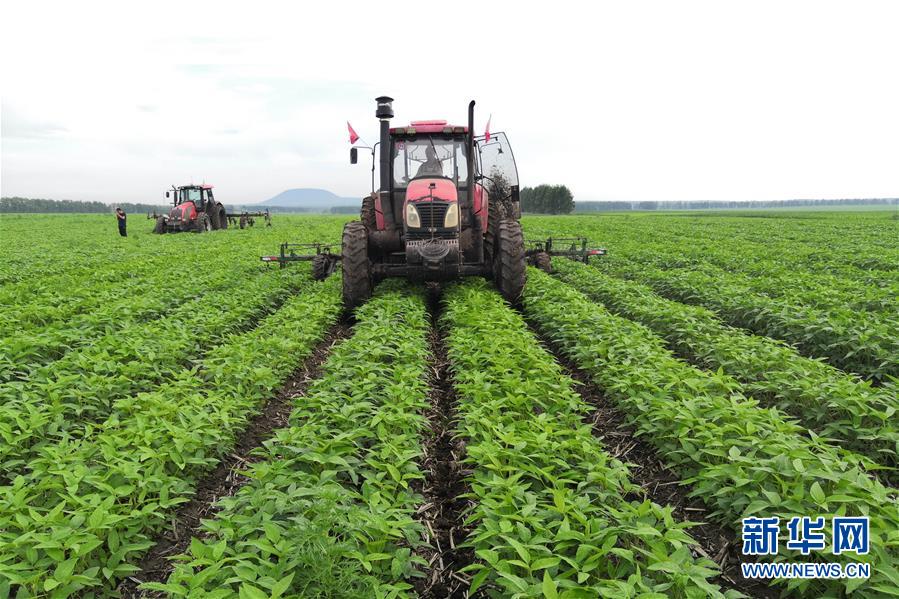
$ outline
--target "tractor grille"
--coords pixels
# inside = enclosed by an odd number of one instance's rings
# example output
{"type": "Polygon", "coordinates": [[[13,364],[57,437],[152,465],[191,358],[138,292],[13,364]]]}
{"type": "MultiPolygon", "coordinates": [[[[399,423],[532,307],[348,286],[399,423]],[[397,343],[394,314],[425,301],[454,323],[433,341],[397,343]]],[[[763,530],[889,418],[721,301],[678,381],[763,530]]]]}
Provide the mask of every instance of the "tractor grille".
{"type": "Polygon", "coordinates": [[[425,229],[432,228],[443,228],[445,216],[450,204],[443,202],[421,202],[416,204],[421,222],[421,227],[425,229]]]}

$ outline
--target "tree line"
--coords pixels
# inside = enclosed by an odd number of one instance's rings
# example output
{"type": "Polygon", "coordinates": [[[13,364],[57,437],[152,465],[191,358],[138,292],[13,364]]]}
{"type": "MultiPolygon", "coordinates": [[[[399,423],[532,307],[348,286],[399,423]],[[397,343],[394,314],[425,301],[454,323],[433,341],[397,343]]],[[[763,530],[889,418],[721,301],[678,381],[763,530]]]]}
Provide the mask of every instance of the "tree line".
{"type": "Polygon", "coordinates": [[[573,194],[567,186],[542,184],[535,187],[525,187],[520,190],[520,196],[521,212],[526,213],[553,214],[570,214],[575,208],[573,194]]]}
{"type": "Polygon", "coordinates": [[[95,201],[57,200],[16,197],[2,197],[0,201],[0,213],[109,213],[120,207],[127,212],[137,212],[167,211],[169,206],[134,203],[121,203],[107,204],[95,201]]]}
{"type": "Polygon", "coordinates": [[[588,212],[617,211],[689,210],[726,209],[748,209],[802,207],[812,206],[817,207],[841,206],[880,205],[899,205],[899,199],[893,198],[874,198],[872,199],[803,199],[759,201],[594,201],[578,202],[575,211],[579,213],[588,212]]]}

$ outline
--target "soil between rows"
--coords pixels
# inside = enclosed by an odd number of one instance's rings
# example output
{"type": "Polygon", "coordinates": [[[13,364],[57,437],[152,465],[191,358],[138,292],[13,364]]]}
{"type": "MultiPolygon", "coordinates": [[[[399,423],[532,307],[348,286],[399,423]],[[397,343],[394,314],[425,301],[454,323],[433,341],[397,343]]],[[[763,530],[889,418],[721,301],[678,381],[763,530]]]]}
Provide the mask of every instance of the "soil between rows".
{"type": "Polygon", "coordinates": [[[429,345],[432,358],[430,407],[425,415],[430,425],[423,440],[424,459],[421,465],[426,477],[418,490],[424,497],[424,503],[418,508],[417,518],[426,528],[428,545],[416,551],[431,565],[423,578],[417,580],[415,586],[416,593],[424,599],[467,598],[468,576],[457,572],[474,561],[473,549],[460,547],[471,530],[464,525],[464,518],[471,506],[471,501],[463,496],[471,491],[465,481],[466,473],[464,468],[465,444],[461,438],[454,436],[456,396],[449,372],[449,362],[442,332],[438,322],[440,307],[438,293],[433,287],[429,293],[429,311],[432,322],[429,345]]]}
{"type": "Polygon", "coordinates": [[[223,457],[215,469],[199,481],[195,495],[172,515],[171,527],[156,537],[155,543],[138,565],[140,570],[120,583],[118,590],[122,597],[163,597],[159,592],[139,590],[139,585],[146,582],[165,582],[173,569],[170,557],[186,552],[193,536],[202,536],[199,532],[202,519],[214,517],[218,500],[235,494],[249,480],[241,471],[260,459],[251,453],[270,438],[274,430],[286,426],[296,397],[303,394],[311,381],[320,376],[322,365],[329,355],[333,346],[349,336],[351,330],[344,324],[336,324],[298,368],[293,372],[273,398],[269,400],[258,415],[251,419],[247,426],[240,434],[231,452],[223,457]]]}
{"type": "Polygon", "coordinates": [[[633,427],[627,425],[623,414],[604,394],[585,372],[580,369],[528,322],[529,327],[544,348],[552,354],[568,376],[577,381],[574,389],[593,410],[586,418],[595,434],[603,443],[604,449],[612,456],[628,464],[631,482],[641,487],[649,499],[660,506],[671,505],[675,519],[697,523],[687,531],[698,543],[693,548],[694,555],[708,558],[717,563],[722,573],[711,581],[726,590],[734,589],[750,597],[773,599],[780,596],[778,591],[762,582],[743,578],[740,563],[747,560],[740,552],[740,542],[732,531],[711,521],[708,509],[699,499],[689,497],[690,487],[680,484],[680,477],[665,465],[657,450],[636,435],[633,427]]]}

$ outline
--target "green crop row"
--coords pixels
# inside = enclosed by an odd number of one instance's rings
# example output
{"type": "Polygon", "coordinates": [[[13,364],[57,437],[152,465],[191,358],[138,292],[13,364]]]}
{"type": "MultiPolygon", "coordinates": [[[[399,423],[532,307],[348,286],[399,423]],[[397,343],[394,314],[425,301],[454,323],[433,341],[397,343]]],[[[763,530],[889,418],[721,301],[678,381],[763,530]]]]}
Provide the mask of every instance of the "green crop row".
{"type": "Polygon", "coordinates": [[[39,325],[33,328],[24,326],[0,339],[0,384],[15,380],[26,380],[32,378],[35,370],[50,363],[79,348],[93,344],[104,337],[134,326],[174,314],[185,320],[192,310],[191,319],[196,317],[198,303],[217,301],[215,297],[205,298],[209,294],[244,285],[257,276],[259,271],[234,269],[234,271],[212,271],[189,278],[178,279],[164,283],[159,280],[150,281],[151,287],[146,289],[139,285],[125,288],[130,295],[117,301],[109,302],[107,297],[102,296],[90,299],[92,310],[69,317],[62,322],[39,325]]]}
{"type": "Polygon", "coordinates": [[[875,388],[819,361],[802,357],[791,348],[767,338],[751,335],[723,324],[714,313],[700,307],[687,305],[661,298],[646,286],[609,277],[583,264],[559,260],[554,263],[554,272],[559,278],[623,316],[640,322],[665,338],[676,352],[706,368],[721,369],[741,382],[745,390],[754,397],[785,411],[824,437],[834,439],[850,448],[892,468],[899,466],[899,423],[895,416],[899,410],[899,399],[894,388],[875,388]]]}
{"type": "Polygon", "coordinates": [[[892,377],[899,377],[899,340],[892,325],[881,323],[875,326],[847,313],[838,318],[826,312],[793,304],[787,300],[771,298],[721,277],[713,277],[699,271],[674,270],[666,271],[643,264],[620,260],[601,268],[612,274],[648,284],[660,294],[688,303],[702,305],[714,311],[729,324],[750,330],[761,335],[782,339],[794,345],[808,356],[825,358],[836,367],[856,373],[872,381],[882,381],[892,377]]]}
{"type": "Polygon", "coordinates": [[[530,332],[522,319],[480,281],[456,287],[446,294],[442,324],[448,332],[447,342],[453,378],[459,397],[459,433],[465,438],[471,495],[478,501],[466,521],[475,527],[466,544],[474,548],[479,561],[465,569],[474,573],[470,593],[485,585],[491,597],[705,597],[722,595],[708,579],[718,573],[713,562],[692,558],[687,522],[674,522],[670,508],[628,497],[641,491],[628,481],[628,469],[605,452],[583,419],[590,409],[572,389],[573,384],[530,332]]]}
{"type": "Polygon", "coordinates": [[[306,276],[274,272],[245,282],[238,287],[207,295],[194,304],[184,304],[173,310],[168,317],[154,322],[136,325],[108,335],[94,343],[34,372],[28,381],[8,383],[0,387],[0,459],[0,473],[7,476],[26,466],[42,445],[55,443],[68,436],[78,437],[87,425],[105,418],[114,402],[160,383],[177,374],[188,363],[198,364],[205,348],[216,343],[229,333],[251,324],[254,317],[280,303],[290,292],[309,280],[306,276]]]}
{"type": "Polygon", "coordinates": [[[168,512],[193,492],[197,479],[234,445],[235,437],[258,407],[311,351],[340,313],[339,276],[295,296],[251,332],[233,335],[206,354],[203,371],[185,370],[159,389],[115,401],[110,417],[87,438],[41,447],[40,456],[30,462],[31,469],[0,489],[0,596],[35,596],[66,597],[85,590],[108,592],[117,582],[137,569],[134,563],[152,543],[150,535],[168,525],[168,512]]]}
{"type": "Polygon", "coordinates": [[[201,539],[196,538],[166,584],[146,585],[176,597],[281,597],[390,597],[407,595],[412,588],[408,581],[425,562],[411,551],[422,542],[423,528],[413,517],[422,498],[410,486],[420,478],[421,436],[426,421],[421,414],[427,406],[428,343],[429,320],[421,294],[383,285],[373,299],[358,310],[352,337],[336,346],[304,397],[297,397],[288,427],[279,431],[260,453],[263,459],[249,470],[250,482],[233,497],[222,501],[215,519],[205,521],[201,539]]]}
{"type": "MultiPolygon", "coordinates": [[[[543,333],[594,380],[619,405],[629,422],[692,487],[692,494],[703,499],[718,520],[739,530],[739,518],[754,515],[789,517],[822,514],[865,516],[870,517],[871,554],[858,558],[873,565],[870,580],[792,580],[786,585],[791,591],[814,597],[857,589],[867,597],[885,596],[899,587],[899,501],[894,490],[886,488],[865,473],[859,457],[825,443],[784,418],[777,409],[760,407],[756,401],[742,396],[728,378],[695,369],[673,358],[659,339],[646,328],[608,312],[571,287],[540,272],[530,272],[524,299],[525,311],[543,333]]],[[[792,552],[781,552],[776,559],[787,560],[795,557],[792,552]]],[[[832,559],[844,561],[852,558],[843,554],[832,559]]]]}

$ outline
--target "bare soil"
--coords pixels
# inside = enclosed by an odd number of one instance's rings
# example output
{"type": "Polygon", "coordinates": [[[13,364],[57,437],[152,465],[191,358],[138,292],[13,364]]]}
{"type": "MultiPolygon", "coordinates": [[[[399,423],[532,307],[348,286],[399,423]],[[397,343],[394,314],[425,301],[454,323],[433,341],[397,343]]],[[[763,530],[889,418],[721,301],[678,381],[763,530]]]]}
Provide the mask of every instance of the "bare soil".
{"type": "Polygon", "coordinates": [[[117,589],[122,597],[160,597],[165,595],[154,592],[139,590],[139,585],[146,582],[165,582],[173,568],[170,557],[186,552],[192,538],[199,535],[201,520],[214,517],[217,503],[220,499],[234,495],[249,480],[242,472],[251,464],[260,459],[251,453],[273,435],[274,430],[286,426],[296,398],[304,393],[309,383],[320,375],[321,367],[334,345],[349,335],[349,328],[342,323],[333,327],[302,364],[290,376],[277,393],[250,422],[237,439],[233,450],[221,459],[217,467],[198,483],[196,493],[190,501],[181,505],[172,517],[170,526],[156,537],[155,543],[138,565],[140,570],[123,581],[117,589]]]}
{"type": "Polygon", "coordinates": [[[425,498],[417,513],[417,519],[426,527],[428,547],[423,547],[417,553],[431,564],[424,577],[416,581],[416,592],[424,599],[466,598],[470,579],[457,571],[474,561],[472,549],[459,547],[471,531],[462,522],[472,503],[462,496],[471,490],[465,482],[466,472],[462,463],[465,453],[464,440],[453,436],[456,398],[449,372],[449,364],[445,345],[437,321],[440,308],[436,293],[432,290],[430,305],[432,328],[429,340],[432,358],[430,407],[426,415],[430,424],[424,442],[424,458],[422,466],[426,476],[419,491],[425,498]]]}

